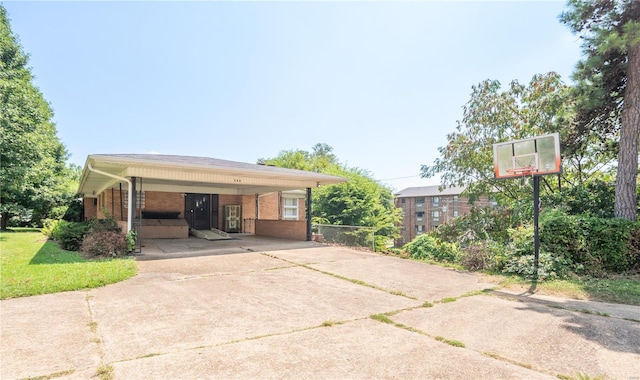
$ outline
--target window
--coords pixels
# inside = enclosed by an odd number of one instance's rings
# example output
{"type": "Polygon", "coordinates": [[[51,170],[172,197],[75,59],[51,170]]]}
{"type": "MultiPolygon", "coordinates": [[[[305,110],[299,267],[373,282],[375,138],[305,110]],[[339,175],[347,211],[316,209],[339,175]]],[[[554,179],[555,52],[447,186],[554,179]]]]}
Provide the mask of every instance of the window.
{"type": "Polygon", "coordinates": [[[438,222],[440,219],[441,212],[439,211],[432,211],[432,221],[434,222],[438,222]]]}
{"type": "Polygon", "coordinates": [[[406,200],[405,198],[401,198],[401,202],[403,206],[404,205],[406,200]]]}
{"type": "Polygon", "coordinates": [[[283,198],[284,200],[284,220],[298,220],[299,218],[299,212],[298,199],[296,198],[283,198]]]}
{"type": "MultiPolygon", "coordinates": [[[[145,198],[145,192],[138,192],[136,195],[136,200],[138,208],[143,209],[145,208],[146,201],[145,198]]],[[[128,191],[123,191],[124,197],[123,203],[124,207],[124,208],[128,208],[128,204],[129,196],[128,191]]]]}
{"type": "Polygon", "coordinates": [[[416,230],[417,234],[420,234],[424,232],[425,230],[424,225],[416,225],[416,230]]]}
{"type": "Polygon", "coordinates": [[[424,212],[416,212],[416,221],[423,221],[424,216],[424,212]]]}
{"type": "Polygon", "coordinates": [[[435,207],[439,206],[440,202],[440,197],[439,197],[435,196],[437,197],[432,197],[432,205],[435,207]]]}
{"type": "Polygon", "coordinates": [[[458,215],[458,210],[457,209],[453,211],[453,217],[457,217],[458,215]]]}
{"type": "Polygon", "coordinates": [[[458,202],[458,198],[460,198],[456,195],[453,196],[453,202],[455,206],[458,202]]]}
{"type": "Polygon", "coordinates": [[[424,205],[424,197],[416,197],[416,207],[423,207],[424,205]]]}

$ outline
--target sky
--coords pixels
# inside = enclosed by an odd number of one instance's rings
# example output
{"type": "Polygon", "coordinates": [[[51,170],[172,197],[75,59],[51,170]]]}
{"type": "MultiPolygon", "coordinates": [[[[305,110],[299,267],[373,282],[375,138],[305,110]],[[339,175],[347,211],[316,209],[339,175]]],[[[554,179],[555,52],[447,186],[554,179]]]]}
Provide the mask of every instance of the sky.
{"type": "Polygon", "coordinates": [[[262,158],[272,158],[287,150],[310,150],[318,143],[328,144],[341,163],[368,171],[371,176],[396,192],[408,187],[438,185],[439,178],[420,178],[420,165],[433,163],[463,114],[463,107],[470,99],[472,86],[488,79],[500,81],[504,86],[514,80],[527,84],[535,74],[556,71],[567,84],[581,55],[580,40],[557,18],[567,5],[562,1],[101,1],[4,1],[12,29],[29,59],[35,83],[53,109],[58,136],[70,153],[70,162],[84,167],[88,154],[145,153],[203,156],[252,163],[262,158]]]}

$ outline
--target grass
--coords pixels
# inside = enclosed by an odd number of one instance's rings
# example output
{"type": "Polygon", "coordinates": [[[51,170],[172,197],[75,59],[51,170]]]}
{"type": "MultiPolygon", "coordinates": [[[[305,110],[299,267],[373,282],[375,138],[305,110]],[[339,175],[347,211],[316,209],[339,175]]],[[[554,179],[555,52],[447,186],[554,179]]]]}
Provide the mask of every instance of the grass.
{"type": "Polygon", "coordinates": [[[436,340],[450,345],[456,347],[465,348],[466,346],[462,342],[454,340],[450,340],[439,336],[434,337],[427,333],[416,328],[399,323],[394,322],[393,320],[388,317],[387,313],[383,314],[378,314],[370,315],[371,319],[403,329],[409,331],[430,337],[436,340]]]}
{"type": "Polygon", "coordinates": [[[137,266],[134,258],[127,258],[107,260],[88,260],[76,252],[67,251],[60,249],[57,243],[49,241],[42,233],[34,229],[15,229],[0,233],[0,299],[21,297],[98,287],[118,282],[131,277],[137,273],[137,266]]]}
{"type": "Polygon", "coordinates": [[[103,364],[97,369],[96,376],[101,380],[109,380],[113,379],[114,375],[113,370],[114,370],[112,366],[108,364],[103,364]]]}
{"type": "Polygon", "coordinates": [[[465,348],[465,347],[464,343],[454,340],[450,340],[440,336],[436,336],[434,339],[450,345],[456,347],[458,347],[465,348]]]}
{"type": "MultiPolygon", "coordinates": [[[[605,302],[640,306],[640,276],[618,276],[610,278],[582,278],[567,280],[545,280],[536,284],[536,294],[556,296],[573,299],[605,302]]],[[[492,275],[488,279],[504,288],[524,291],[531,287],[531,282],[515,276],[492,275]]]]}

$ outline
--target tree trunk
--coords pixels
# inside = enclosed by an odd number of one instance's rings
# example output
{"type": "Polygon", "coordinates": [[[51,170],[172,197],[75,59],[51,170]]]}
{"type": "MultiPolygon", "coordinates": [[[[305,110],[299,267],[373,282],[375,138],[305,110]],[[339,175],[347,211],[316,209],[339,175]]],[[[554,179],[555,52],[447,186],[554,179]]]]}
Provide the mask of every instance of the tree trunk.
{"type": "Polygon", "coordinates": [[[7,223],[9,216],[8,212],[2,212],[0,216],[0,231],[6,231],[7,229],[7,223]]]}
{"type": "Polygon", "coordinates": [[[622,112],[617,175],[615,193],[615,216],[633,221],[637,221],[637,197],[636,192],[638,172],[638,145],[640,137],[640,43],[630,47],[628,55],[627,82],[624,97],[624,107],[622,112]]]}

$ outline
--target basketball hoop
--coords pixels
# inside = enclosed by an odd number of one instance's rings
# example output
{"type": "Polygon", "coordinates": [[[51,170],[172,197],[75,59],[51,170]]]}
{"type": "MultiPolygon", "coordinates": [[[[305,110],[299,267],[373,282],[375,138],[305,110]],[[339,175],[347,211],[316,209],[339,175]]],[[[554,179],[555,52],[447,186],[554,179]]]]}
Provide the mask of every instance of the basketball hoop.
{"type": "Polygon", "coordinates": [[[537,169],[533,166],[526,166],[522,167],[508,168],[505,170],[510,174],[514,176],[518,176],[523,177],[533,175],[534,172],[537,172],[537,169]]]}

